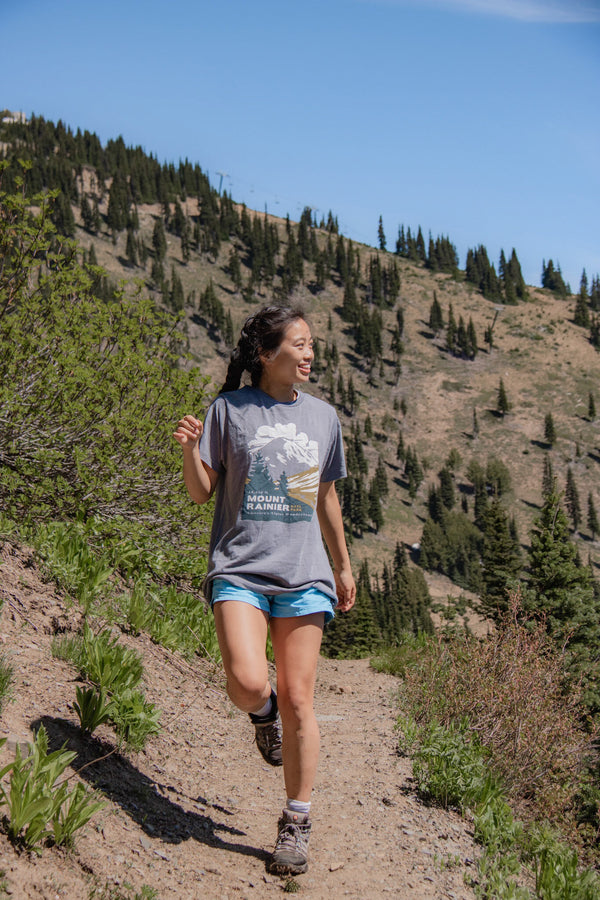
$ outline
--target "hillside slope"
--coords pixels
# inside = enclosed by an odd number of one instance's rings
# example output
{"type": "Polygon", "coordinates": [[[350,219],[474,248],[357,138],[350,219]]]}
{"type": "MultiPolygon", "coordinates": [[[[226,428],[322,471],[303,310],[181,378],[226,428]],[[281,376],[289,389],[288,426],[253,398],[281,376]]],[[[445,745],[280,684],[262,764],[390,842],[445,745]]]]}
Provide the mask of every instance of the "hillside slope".
{"type": "MultiPolygon", "coordinates": [[[[290,299],[304,303],[321,347],[337,347],[339,364],[329,363],[308,389],[331,400],[331,381],[354,379],[359,405],[351,416],[339,406],[345,434],[357,423],[364,429],[367,414],[371,419],[375,436],[363,440],[371,478],[380,455],[385,462],[390,492],[384,502],[385,523],[378,533],[372,530],[353,542],[352,555],[357,564],[368,558],[375,571],[389,561],[398,540],[408,546],[420,541],[428,491],[453,447],[462,459],[455,473],[456,486],[472,508],[472,486],[465,473],[473,458],[484,466],[491,457],[499,458],[510,470],[512,489],[506,501],[509,514],[515,518],[524,547],[540,505],[544,455],[549,454],[560,491],[565,487],[567,468],[572,468],[583,512],[580,533],[575,535],[583,562],[589,559],[597,572],[600,562],[600,544],[587,532],[586,513],[588,493],[600,504],[600,420],[590,421],[587,415],[589,396],[599,394],[600,357],[590,342],[586,331],[572,322],[575,298],[561,299],[544,289],[529,287],[529,301],[498,308],[465,281],[429,271],[421,265],[363,245],[354,245],[365,271],[371,259],[378,256],[384,266],[396,262],[401,280],[399,299],[393,309],[383,309],[383,364],[370,372],[356,352],[352,328],[342,319],[343,287],[334,277],[321,291],[314,291],[314,267],[306,262],[304,282],[295,289],[290,299]],[[434,294],[440,303],[446,321],[451,303],[455,319],[473,320],[480,350],[473,361],[453,356],[446,351],[444,330],[435,336],[427,325],[434,294]],[[399,436],[417,452],[426,472],[416,499],[411,502],[396,451],[399,436]],[[402,309],[404,320],[402,370],[397,374],[390,345],[398,308],[402,309]],[[512,408],[503,419],[496,412],[498,387],[502,378],[512,408]],[[544,418],[551,412],[558,437],[552,448],[544,442],[544,418]],[[493,326],[493,350],[484,341],[485,330],[493,326]],[[480,431],[473,434],[474,412],[480,431]]],[[[258,288],[251,304],[233,286],[227,267],[231,245],[226,242],[217,257],[195,254],[184,264],[179,239],[170,233],[164,269],[180,277],[186,298],[183,312],[192,360],[219,386],[224,376],[229,349],[198,310],[199,297],[210,284],[238,331],[245,317],[259,304],[273,302],[273,288],[258,288]]],[[[150,259],[144,267],[126,266],[124,233],[113,243],[108,234],[92,236],[77,226],[77,238],[84,249],[93,246],[99,263],[116,279],[141,278],[149,284],[150,259]]],[[[140,234],[149,246],[153,224],[161,213],[159,205],[139,208],[140,234]]],[[[461,593],[441,576],[427,575],[434,600],[461,593]]],[[[269,216],[266,220],[275,224],[285,247],[286,223],[269,216]]],[[[329,235],[317,230],[318,245],[324,246],[329,235]]],[[[193,216],[195,201],[188,200],[184,211],[193,216]]],[[[250,274],[242,264],[244,282],[250,274]]]]}
{"type": "MultiPolygon", "coordinates": [[[[201,660],[190,664],[141,638],[119,637],[143,655],[146,696],[162,709],[162,733],[149,741],[146,751],[133,755],[114,753],[114,734],[103,725],[91,739],[83,739],[72,706],[76,684],[73,668],[51,656],[52,635],[77,629],[80,615],[41,576],[30,552],[7,543],[0,550],[0,631],[3,647],[14,667],[13,699],[2,718],[2,732],[11,734],[10,745],[31,740],[31,729],[44,723],[54,750],[66,743],[78,753],[73,769],[92,763],[79,776],[104,794],[107,806],[78,834],[73,852],[45,848],[41,857],[17,852],[0,833],[0,866],[6,895],[24,900],[86,900],[90,897],[129,900],[146,885],[162,900],[179,900],[276,897],[282,893],[286,882],[267,873],[266,862],[274,840],[283,787],[281,772],[264,765],[254,745],[246,717],[230,706],[220,676],[201,660]]],[[[375,673],[365,660],[336,662],[320,659],[315,703],[322,736],[321,760],[313,806],[314,824],[309,872],[297,879],[303,897],[320,900],[338,896],[360,899],[393,896],[401,900],[470,900],[474,895],[463,880],[474,873],[475,849],[468,824],[453,813],[423,806],[412,789],[410,760],[397,756],[395,678],[375,673]]],[[[0,766],[12,755],[7,747],[0,755],[0,766]]]]}

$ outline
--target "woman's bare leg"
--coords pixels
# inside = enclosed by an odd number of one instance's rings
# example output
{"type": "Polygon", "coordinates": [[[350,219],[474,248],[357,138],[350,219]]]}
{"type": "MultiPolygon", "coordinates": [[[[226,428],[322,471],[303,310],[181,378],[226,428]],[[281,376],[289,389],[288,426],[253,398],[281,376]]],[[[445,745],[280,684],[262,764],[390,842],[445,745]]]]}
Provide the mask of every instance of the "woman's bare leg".
{"type": "Polygon", "coordinates": [[[285,785],[288,798],[309,802],[313,787],[319,754],[319,733],[313,702],[317,665],[323,630],[324,613],[318,613],[294,618],[270,618],[271,635],[277,670],[277,695],[283,730],[283,760],[285,785]]]}
{"type": "Polygon", "coordinates": [[[268,623],[268,614],[247,603],[235,600],[227,600],[214,603],[214,613],[216,629],[227,679],[227,692],[232,702],[241,710],[248,713],[261,709],[265,705],[271,694],[266,656],[266,643],[268,623]]]}

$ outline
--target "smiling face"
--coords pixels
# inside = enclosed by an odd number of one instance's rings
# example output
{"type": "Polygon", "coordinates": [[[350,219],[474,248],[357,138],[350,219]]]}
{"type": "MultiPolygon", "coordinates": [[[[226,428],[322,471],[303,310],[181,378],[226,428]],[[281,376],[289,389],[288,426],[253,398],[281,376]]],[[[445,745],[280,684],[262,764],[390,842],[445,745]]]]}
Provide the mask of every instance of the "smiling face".
{"type": "Polygon", "coordinates": [[[298,318],[289,324],[285,330],[279,347],[275,350],[261,355],[262,373],[259,386],[264,391],[277,399],[282,399],[285,394],[288,399],[294,399],[295,394],[293,388],[293,384],[308,382],[310,374],[312,361],[314,357],[312,336],[308,325],[303,319],[298,318]]]}

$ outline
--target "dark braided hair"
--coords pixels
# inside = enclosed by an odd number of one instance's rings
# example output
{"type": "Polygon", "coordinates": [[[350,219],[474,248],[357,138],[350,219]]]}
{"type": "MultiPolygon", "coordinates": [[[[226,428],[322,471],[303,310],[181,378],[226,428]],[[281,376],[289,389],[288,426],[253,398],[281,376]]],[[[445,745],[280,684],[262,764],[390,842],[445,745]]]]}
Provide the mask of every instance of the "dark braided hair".
{"type": "Polygon", "coordinates": [[[298,319],[306,320],[303,310],[299,307],[268,306],[262,308],[247,319],[242,328],[238,343],[231,355],[225,381],[219,393],[237,390],[240,386],[243,371],[249,371],[252,387],[258,387],[262,374],[262,364],[260,355],[278,348],[289,325],[298,319]]]}

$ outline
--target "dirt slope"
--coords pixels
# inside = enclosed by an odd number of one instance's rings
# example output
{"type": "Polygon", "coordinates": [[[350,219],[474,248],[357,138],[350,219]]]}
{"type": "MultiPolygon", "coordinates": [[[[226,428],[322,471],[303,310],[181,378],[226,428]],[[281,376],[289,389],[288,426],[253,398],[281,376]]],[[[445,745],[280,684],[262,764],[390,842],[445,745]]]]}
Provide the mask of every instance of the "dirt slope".
{"type": "MultiPolygon", "coordinates": [[[[286,881],[268,874],[265,868],[283,798],[282,773],[265,765],[256,750],[246,717],[233,708],[224,693],[221,677],[201,661],[192,666],[145,640],[121,637],[144,655],[146,695],[162,709],[163,731],[138,755],[114,754],[82,771],[81,777],[104,793],[108,805],[80,832],[72,853],[47,847],[40,858],[15,851],[4,835],[0,834],[0,867],[9,897],[81,900],[94,896],[114,900],[133,897],[145,884],[155,889],[160,900],[175,900],[276,897],[284,892],[286,881]]],[[[476,852],[467,824],[455,814],[425,807],[414,794],[410,761],[396,755],[394,678],[373,672],[366,661],[320,661],[315,702],[323,741],[313,809],[310,871],[297,879],[300,896],[316,900],[337,896],[353,898],[473,898],[463,876],[475,876],[474,859],[476,852]]],[[[29,553],[6,544],[0,551],[1,649],[14,665],[13,699],[1,719],[0,736],[28,740],[35,725],[44,722],[54,748],[66,742],[79,753],[74,769],[109,752],[115,746],[111,729],[100,728],[93,739],[83,740],[71,705],[75,695],[74,670],[50,655],[53,632],[78,626],[78,614],[41,578],[29,553]]],[[[7,747],[0,755],[0,765],[10,757],[7,747]]]]}

